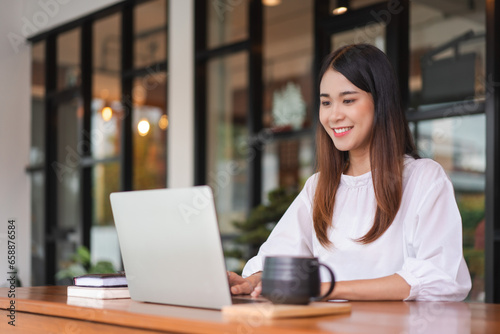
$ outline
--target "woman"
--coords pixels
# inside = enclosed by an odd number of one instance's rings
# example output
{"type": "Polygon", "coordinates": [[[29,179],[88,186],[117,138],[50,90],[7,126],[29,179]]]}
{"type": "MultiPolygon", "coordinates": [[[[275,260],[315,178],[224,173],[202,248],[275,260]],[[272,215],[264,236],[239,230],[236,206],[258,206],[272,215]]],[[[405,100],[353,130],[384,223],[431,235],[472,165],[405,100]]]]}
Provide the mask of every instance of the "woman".
{"type": "MultiPolygon", "coordinates": [[[[341,47],[327,57],[320,73],[320,104],[319,117],[321,125],[317,132],[317,150],[318,172],[308,179],[304,187],[260,249],[258,255],[248,261],[243,271],[243,278],[234,273],[229,273],[232,294],[260,295],[261,289],[261,274],[264,258],[272,255],[303,256],[314,256],[334,270],[337,282],[333,291],[326,299],[373,300],[436,300],[449,301],[464,300],[471,287],[470,276],[462,254],[461,218],[455,200],[452,184],[440,165],[429,159],[419,159],[400,102],[397,84],[391,65],[383,52],[371,45],[358,44],[341,47]]],[[[323,290],[330,283],[323,282],[323,290]]]]}

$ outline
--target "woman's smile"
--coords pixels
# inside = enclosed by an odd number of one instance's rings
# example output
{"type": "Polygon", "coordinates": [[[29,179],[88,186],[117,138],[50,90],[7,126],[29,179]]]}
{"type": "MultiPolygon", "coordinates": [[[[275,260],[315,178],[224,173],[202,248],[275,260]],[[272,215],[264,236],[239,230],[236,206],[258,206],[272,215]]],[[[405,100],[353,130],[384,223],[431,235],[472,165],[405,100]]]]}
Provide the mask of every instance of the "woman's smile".
{"type": "Polygon", "coordinates": [[[334,136],[336,137],[340,137],[348,134],[353,127],[352,126],[350,127],[343,127],[333,128],[334,136]]]}

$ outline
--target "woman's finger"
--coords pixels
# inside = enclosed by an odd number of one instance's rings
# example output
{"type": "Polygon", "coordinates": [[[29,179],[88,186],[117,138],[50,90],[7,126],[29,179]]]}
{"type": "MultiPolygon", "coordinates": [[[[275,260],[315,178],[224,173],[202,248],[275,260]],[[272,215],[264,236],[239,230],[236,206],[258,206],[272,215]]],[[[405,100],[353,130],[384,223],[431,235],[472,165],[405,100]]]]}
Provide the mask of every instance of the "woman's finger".
{"type": "Polygon", "coordinates": [[[261,294],[262,290],[262,282],[260,281],[251,293],[251,296],[255,298],[259,296],[261,294]]]}
{"type": "Polygon", "coordinates": [[[248,294],[251,292],[251,288],[249,284],[246,282],[244,283],[231,286],[231,293],[236,295],[241,294],[248,294]]]}

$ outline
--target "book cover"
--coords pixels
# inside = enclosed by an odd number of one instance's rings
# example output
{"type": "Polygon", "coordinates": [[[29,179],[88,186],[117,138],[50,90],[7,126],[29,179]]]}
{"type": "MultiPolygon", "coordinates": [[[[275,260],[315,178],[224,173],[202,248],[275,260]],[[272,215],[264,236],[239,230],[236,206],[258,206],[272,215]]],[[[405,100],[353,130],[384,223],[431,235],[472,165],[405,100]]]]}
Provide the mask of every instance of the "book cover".
{"type": "Polygon", "coordinates": [[[117,299],[130,298],[128,287],[94,287],[72,286],[68,286],[67,291],[67,297],[79,297],[99,299],[117,299]]]}
{"type": "Polygon", "coordinates": [[[78,276],[73,278],[73,284],[76,286],[101,287],[124,287],[128,286],[125,274],[123,273],[114,273],[112,274],[89,274],[78,276]]]}

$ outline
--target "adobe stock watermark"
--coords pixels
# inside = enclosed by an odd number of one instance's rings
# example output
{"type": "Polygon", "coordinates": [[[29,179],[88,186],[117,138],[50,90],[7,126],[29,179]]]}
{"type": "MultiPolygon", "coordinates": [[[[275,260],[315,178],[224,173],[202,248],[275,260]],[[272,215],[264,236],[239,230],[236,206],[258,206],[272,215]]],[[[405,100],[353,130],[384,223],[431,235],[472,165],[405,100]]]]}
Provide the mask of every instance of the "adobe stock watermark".
{"type": "Polygon", "coordinates": [[[90,298],[72,297],[67,297],[67,304],[74,306],[72,310],[75,316],[74,319],[67,319],[64,325],[64,333],[69,333],[80,334],[86,332],[86,328],[82,326],[82,321],[77,319],[83,319],[86,321],[95,321],[97,316],[95,300],[90,298]]]}
{"type": "MultiPolygon", "coordinates": [[[[449,319],[443,318],[443,313],[445,312],[445,308],[442,302],[407,302],[410,309],[410,315],[408,319],[408,323],[409,327],[411,333],[428,333],[434,326],[439,325],[440,328],[445,328],[450,325],[449,323],[449,319]]],[[[405,331],[400,334],[403,334],[409,333],[405,331]]]]}
{"type": "Polygon", "coordinates": [[[10,32],[6,35],[12,48],[16,54],[20,51],[20,46],[25,45],[26,39],[28,36],[33,35],[48,27],[50,20],[58,15],[61,7],[71,2],[73,0],[39,0],[37,3],[40,9],[33,14],[30,18],[23,16],[20,18],[22,25],[20,33],[10,32]]]}
{"type": "Polygon", "coordinates": [[[182,217],[184,222],[188,224],[192,223],[192,216],[197,216],[201,214],[206,208],[208,208],[211,202],[211,198],[210,191],[206,188],[198,188],[196,193],[193,197],[191,202],[189,205],[182,202],[178,204],[177,208],[182,217]]]}
{"type": "MultiPolygon", "coordinates": [[[[222,169],[209,172],[208,177],[208,183],[212,186],[213,198],[217,198],[222,191],[231,185],[231,179],[235,176],[243,172],[246,164],[252,161],[256,158],[258,152],[263,150],[266,144],[273,140],[272,130],[266,129],[253,136],[247,137],[236,144],[237,153],[247,156],[243,162],[233,160],[227,161],[222,169]]],[[[208,192],[200,191],[192,200],[190,204],[179,203],[178,209],[185,223],[192,223],[193,216],[197,216],[210,205],[212,198],[208,192]]]]}
{"type": "Polygon", "coordinates": [[[232,12],[235,8],[244,2],[244,0],[213,0],[212,3],[214,9],[220,21],[224,21],[226,13],[228,12],[232,12]]]}
{"type": "Polygon", "coordinates": [[[317,267],[311,266],[306,262],[302,262],[293,269],[293,275],[290,280],[283,284],[283,288],[275,287],[266,296],[264,296],[275,302],[254,303],[255,311],[249,314],[239,314],[234,316],[234,318],[239,324],[237,329],[237,333],[254,333],[256,328],[266,324],[269,320],[275,309],[277,304],[281,304],[286,300],[286,296],[291,294],[293,295],[303,287],[304,282],[309,280],[311,273],[320,269],[317,267]]]}
{"type": "Polygon", "coordinates": [[[8,325],[12,326],[16,326],[16,298],[17,274],[16,263],[18,255],[16,251],[17,250],[16,239],[16,229],[17,225],[16,220],[17,219],[11,218],[7,220],[7,260],[8,266],[7,279],[9,290],[7,291],[7,295],[9,299],[8,313],[7,315],[8,321],[8,325]]]}

